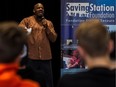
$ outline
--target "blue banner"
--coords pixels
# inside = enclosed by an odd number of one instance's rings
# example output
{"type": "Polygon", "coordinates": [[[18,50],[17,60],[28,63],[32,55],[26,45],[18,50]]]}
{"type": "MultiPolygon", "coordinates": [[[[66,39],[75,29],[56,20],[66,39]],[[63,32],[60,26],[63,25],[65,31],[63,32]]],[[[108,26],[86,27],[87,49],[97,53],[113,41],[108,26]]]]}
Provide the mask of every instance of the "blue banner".
{"type": "Polygon", "coordinates": [[[115,23],[116,15],[115,17],[116,13],[116,9],[115,4],[116,4],[115,0],[62,0],[61,3],[61,27],[62,39],[62,43],[66,43],[67,38],[68,39],[72,39],[73,43],[76,43],[74,36],[74,31],[76,27],[77,27],[79,23],[87,20],[92,18],[96,18],[101,20],[104,24],[108,26],[110,31],[114,31],[116,26],[116,21],[115,23]]]}
{"type": "MultiPolygon", "coordinates": [[[[63,59],[62,64],[62,68],[69,69],[71,64],[77,63],[76,68],[83,68],[83,64],[81,60],[79,60],[79,58],[77,47],[78,40],[76,40],[75,35],[75,30],[81,22],[83,22],[89,19],[99,19],[107,26],[109,31],[112,32],[112,31],[116,31],[116,0],[61,0],[61,37],[62,59],[63,59]],[[75,58],[75,54],[78,57],[78,58],[75,58]]],[[[76,70],[72,69],[70,70],[74,71],[76,70]]]]}

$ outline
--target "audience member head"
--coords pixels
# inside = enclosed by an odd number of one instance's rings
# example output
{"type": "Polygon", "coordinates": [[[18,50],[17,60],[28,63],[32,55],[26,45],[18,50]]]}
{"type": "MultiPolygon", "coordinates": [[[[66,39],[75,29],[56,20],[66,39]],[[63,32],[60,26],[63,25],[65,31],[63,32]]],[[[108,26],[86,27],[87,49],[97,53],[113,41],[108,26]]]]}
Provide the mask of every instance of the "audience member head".
{"type": "Polygon", "coordinates": [[[108,60],[110,51],[111,49],[110,42],[109,38],[110,39],[109,33],[108,32],[106,26],[103,25],[100,21],[101,20],[95,19],[92,19],[88,20],[80,24],[76,32],[76,36],[78,40],[78,49],[82,58],[84,58],[86,63],[87,63],[88,69],[90,65],[91,68],[94,64],[95,64],[99,66],[98,64],[102,64],[101,65],[103,64],[104,67],[106,65],[104,64],[108,65],[105,63],[104,59],[108,62],[109,62],[108,60]]]}
{"type": "Polygon", "coordinates": [[[1,23],[0,24],[0,63],[10,63],[15,62],[23,49],[24,44],[26,39],[26,34],[24,34],[24,33],[20,27],[17,26],[19,25],[15,22],[3,22],[1,23]]]}
{"type": "Polygon", "coordinates": [[[112,69],[116,69],[116,30],[115,32],[111,32],[110,35],[110,39],[113,43],[114,47],[112,48],[114,48],[110,54],[111,63],[111,67],[112,69]]]}

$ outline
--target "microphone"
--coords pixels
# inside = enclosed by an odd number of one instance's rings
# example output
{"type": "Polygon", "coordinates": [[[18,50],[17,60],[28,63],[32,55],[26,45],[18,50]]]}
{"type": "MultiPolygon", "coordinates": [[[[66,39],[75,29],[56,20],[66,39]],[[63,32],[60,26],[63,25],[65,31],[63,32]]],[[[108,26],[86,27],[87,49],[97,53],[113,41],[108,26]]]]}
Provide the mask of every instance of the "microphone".
{"type": "Polygon", "coordinates": [[[43,26],[46,28],[47,28],[47,22],[45,18],[43,17],[42,16],[42,21],[41,21],[43,26]]]}

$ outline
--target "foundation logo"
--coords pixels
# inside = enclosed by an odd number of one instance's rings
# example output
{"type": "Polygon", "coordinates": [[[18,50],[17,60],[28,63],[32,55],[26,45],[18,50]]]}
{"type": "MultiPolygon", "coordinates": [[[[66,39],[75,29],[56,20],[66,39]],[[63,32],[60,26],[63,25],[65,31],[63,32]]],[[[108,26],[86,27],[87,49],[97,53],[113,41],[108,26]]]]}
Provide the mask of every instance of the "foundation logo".
{"type": "Polygon", "coordinates": [[[114,15],[115,10],[115,6],[108,6],[105,4],[97,5],[93,3],[78,3],[74,2],[76,3],[72,2],[67,2],[66,5],[66,16],[80,17],[95,18],[115,18],[115,13],[114,15]]]}

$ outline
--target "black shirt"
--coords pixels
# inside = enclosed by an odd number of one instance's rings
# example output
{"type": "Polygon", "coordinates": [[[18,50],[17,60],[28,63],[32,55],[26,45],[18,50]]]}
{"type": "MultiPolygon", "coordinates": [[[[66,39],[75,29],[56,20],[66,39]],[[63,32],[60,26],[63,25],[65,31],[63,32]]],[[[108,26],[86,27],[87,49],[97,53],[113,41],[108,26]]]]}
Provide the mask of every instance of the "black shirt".
{"type": "Polygon", "coordinates": [[[58,87],[115,87],[115,71],[112,72],[112,71],[106,68],[92,68],[94,69],[87,70],[87,71],[74,74],[66,75],[63,76],[58,85],[58,87]]]}

